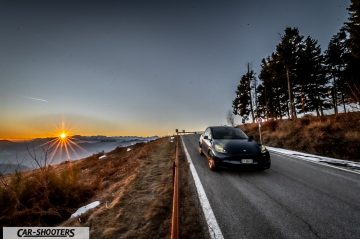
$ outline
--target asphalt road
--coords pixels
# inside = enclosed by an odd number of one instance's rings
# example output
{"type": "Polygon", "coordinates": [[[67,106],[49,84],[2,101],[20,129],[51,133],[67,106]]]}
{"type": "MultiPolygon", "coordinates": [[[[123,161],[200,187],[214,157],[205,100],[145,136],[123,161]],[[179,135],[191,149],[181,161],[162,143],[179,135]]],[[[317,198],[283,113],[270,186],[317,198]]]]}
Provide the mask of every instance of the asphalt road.
{"type": "Polygon", "coordinates": [[[208,169],[206,159],[198,153],[198,135],[188,135],[182,137],[193,162],[221,230],[225,238],[327,238],[360,238],[360,175],[292,158],[271,152],[272,165],[270,169],[263,172],[253,171],[235,171],[223,170],[214,173],[208,169]]]}

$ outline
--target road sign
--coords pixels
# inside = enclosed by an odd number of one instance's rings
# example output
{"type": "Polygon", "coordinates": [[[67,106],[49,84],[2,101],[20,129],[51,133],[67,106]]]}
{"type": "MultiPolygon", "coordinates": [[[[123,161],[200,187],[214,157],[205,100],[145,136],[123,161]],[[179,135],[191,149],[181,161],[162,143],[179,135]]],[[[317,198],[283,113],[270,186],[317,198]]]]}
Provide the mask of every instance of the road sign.
{"type": "Polygon", "coordinates": [[[257,123],[260,124],[262,123],[262,118],[260,117],[259,116],[256,120],[257,123]]]}

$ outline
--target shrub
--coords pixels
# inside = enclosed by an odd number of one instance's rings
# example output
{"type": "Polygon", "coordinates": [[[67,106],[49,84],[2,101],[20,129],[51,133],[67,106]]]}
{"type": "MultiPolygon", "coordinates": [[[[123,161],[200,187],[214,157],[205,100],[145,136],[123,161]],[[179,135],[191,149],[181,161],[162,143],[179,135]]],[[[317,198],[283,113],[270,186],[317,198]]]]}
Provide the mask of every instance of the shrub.
{"type": "Polygon", "coordinates": [[[9,176],[8,183],[0,187],[0,226],[53,226],[69,218],[72,212],[92,197],[94,192],[98,184],[89,184],[79,180],[79,170],[70,164],[63,170],[59,172],[56,168],[50,167],[40,169],[30,174],[27,174],[18,172],[13,175],[9,176]]]}
{"type": "Polygon", "coordinates": [[[278,126],[278,121],[276,120],[271,120],[266,123],[266,124],[269,128],[271,131],[276,131],[276,130],[278,126]]]}

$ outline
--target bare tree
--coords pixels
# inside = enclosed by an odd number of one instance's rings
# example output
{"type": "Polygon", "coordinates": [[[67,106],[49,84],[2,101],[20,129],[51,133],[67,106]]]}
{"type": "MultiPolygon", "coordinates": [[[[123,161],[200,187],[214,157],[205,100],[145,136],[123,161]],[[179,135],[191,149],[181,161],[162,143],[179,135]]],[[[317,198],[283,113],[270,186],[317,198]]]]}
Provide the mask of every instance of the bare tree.
{"type": "Polygon", "coordinates": [[[235,116],[231,110],[229,110],[227,114],[227,118],[226,116],[227,122],[228,124],[234,127],[235,125],[235,116]]]}
{"type": "Polygon", "coordinates": [[[27,151],[32,160],[33,160],[38,168],[43,171],[45,169],[49,166],[51,162],[50,161],[49,154],[51,153],[51,149],[49,145],[42,147],[40,147],[41,151],[41,153],[37,152],[37,148],[36,150],[34,146],[29,147],[31,146],[27,145],[27,151]]]}

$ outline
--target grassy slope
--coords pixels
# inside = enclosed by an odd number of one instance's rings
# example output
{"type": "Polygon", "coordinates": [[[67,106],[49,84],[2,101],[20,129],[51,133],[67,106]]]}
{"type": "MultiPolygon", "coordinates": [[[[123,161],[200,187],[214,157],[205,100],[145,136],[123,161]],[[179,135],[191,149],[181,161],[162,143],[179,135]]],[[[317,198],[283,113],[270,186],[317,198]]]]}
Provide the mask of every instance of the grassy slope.
{"type": "MultiPolygon", "coordinates": [[[[99,154],[85,159],[53,166],[45,170],[37,170],[17,174],[1,179],[8,186],[0,185],[0,226],[90,226],[90,238],[166,238],[170,236],[170,223],[172,204],[172,165],[175,155],[175,144],[166,137],[146,144],[136,144],[130,152],[123,148],[118,148],[107,154],[106,159],[99,159],[99,154]],[[78,208],[99,199],[101,205],[74,219],[69,219],[70,215],[78,208]]],[[[181,197],[180,201],[181,219],[181,227],[184,223],[181,233],[186,238],[204,238],[203,230],[199,225],[201,211],[195,209],[199,207],[189,182],[188,168],[185,160],[181,156],[181,197]]]]}
{"type": "MultiPolygon", "coordinates": [[[[270,146],[295,150],[325,156],[360,161],[360,112],[352,112],[354,113],[340,114],[337,117],[333,116],[327,116],[319,118],[308,116],[300,119],[292,120],[282,120],[265,122],[261,127],[262,131],[263,143],[270,146]]],[[[240,126],[248,135],[253,135],[259,142],[258,124],[247,124],[240,126]]]]}
{"type": "Polygon", "coordinates": [[[111,154],[103,162],[104,165],[96,168],[96,172],[89,172],[89,176],[94,173],[100,175],[101,174],[103,189],[97,192],[93,200],[99,200],[103,203],[99,207],[87,213],[79,219],[73,219],[63,223],[63,226],[90,226],[90,230],[91,238],[163,238],[169,235],[172,197],[172,161],[175,151],[175,145],[170,143],[168,139],[164,138],[148,144],[138,145],[130,152],[119,152],[120,155],[127,155],[120,164],[118,159],[111,154]]]}

